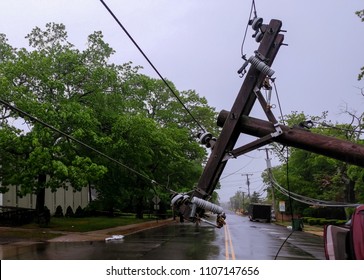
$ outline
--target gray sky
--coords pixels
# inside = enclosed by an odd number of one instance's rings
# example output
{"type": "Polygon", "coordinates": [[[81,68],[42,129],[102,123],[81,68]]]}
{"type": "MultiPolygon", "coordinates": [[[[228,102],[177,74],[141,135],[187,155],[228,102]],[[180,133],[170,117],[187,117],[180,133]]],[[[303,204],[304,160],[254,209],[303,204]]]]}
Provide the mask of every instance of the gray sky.
{"type": "MultiPolygon", "coordinates": [[[[241,45],[250,10],[251,1],[182,0],[178,1],[156,0],[105,0],[164,77],[174,82],[179,90],[194,89],[219,111],[223,109],[230,109],[243,81],[236,72],[242,64],[241,55],[241,45]]],[[[364,88],[363,82],[357,82],[357,75],[364,64],[363,53],[364,38],[363,33],[364,25],[354,13],[364,8],[364,2],[356,0],[323,0],[319,1],[309,0],[304,1],[282,0],[256,0],[257,14],[267,23],[273,18],[282,20],[285,32],[285,42],[290,46],[281,48],[273,65],[283,113],[287,114],[293,111],[302,111],[309,115],[320,115],[324,111],[329,111],[329,118],[334,122],[343,122],[349,120],[341,112],[345,106],[353,110],[362,111],[364,100],[358,88],[364,88]]],[[[10,44],[16,47],[28,47],[27,42],[24,38],[35,26],[44,27],[47,22],[64,23],[67,28],[69,39],[78,48],[84,48],[87,36],[95,31],[101,30],[105,36],[105,40],[117,51],[113,59],[117,63],[131,61],[136,65],[144,66],[143,73],[154,77],[158,77],[104,8],[99,0],[0,0],[0,33],[6,34],[10,44]]],[[[262,191],[262,183],[260,174],[265,168],[265,152],[254,151],[235,160],[230,160],[222,177],[241,169],[239,172],[222,180],[222,188],[219,192],[222,201],[226,201],[238,190],[246,191],[246,180],[241,173],[251,173],[251,191],[262,191]]],[[[249,57],[259,47],[251,36],[253,31],[249,28],[243,52],[249,57]]],[[[252,113],[257,117],[264,117],[258,103],[252,113]]],[[[242,135],[240,145],[252,139],[242,135]]],[[[280,112],[276,109],[273,113],[278,117],[280,112]]]]}

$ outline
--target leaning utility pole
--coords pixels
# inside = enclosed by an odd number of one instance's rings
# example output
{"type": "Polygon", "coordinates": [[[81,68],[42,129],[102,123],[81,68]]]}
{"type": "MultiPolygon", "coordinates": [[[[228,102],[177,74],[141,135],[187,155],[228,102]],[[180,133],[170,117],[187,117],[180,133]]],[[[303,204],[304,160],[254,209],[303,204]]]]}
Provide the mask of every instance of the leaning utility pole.
{"type": "Polygon", "coordinates": [[[212,193],[229,158],[229,153],[234,147],[240,134],[239,120],[242,115],[249,115],[257,98],[254,92],[255,88],[261,88],[264,81],[267,76],[266,70],[271,66],[278,51],[283,42],[284,36],[280,34],[282,23],[281,21],[272,19],[265,29],[265,33],[255,56],[256,66],[252,65],[247,73],[244,81],[221,132],[221,133],[214,146],[208,161],[200,178],[194,196],[205,198],[209,197],[212,193]],[[259,71],[258,66],[261,66],[259,71]]]}
{"type": "MultiPolygon", "coordinates": [[[[212,147],[211,153],[207,163],[196,187],[191,196],[195,199],[197,206],[182,202],[182,198],[173,200],[175,205],[178,205],[180,211],[183,216],[193,221],[197,218],[203,216],[204,212],[207,207],[199,207],[205,204],[200,199],[206,200],[210,198],[229,159],[232,158],[230,153],[233,149],[240,135],[240,129],[239,120],[242,115],[249,115],[257,99],[261,95],[259,91],[267,77],[271,77],[274,73],[270,68],[278,52],[280,47],[283,43],[284,37],[281,33],[282,22],[273,18],[268,25],[263,24],[263,19],[259,18],[252,23],[252,28],[261,34],[256,40],[261,42],[255,54],[245,61],[244,65],[239,71],[240,74],[245,74],[245,78],[227,119],[218,138],[212,147]],[[247,72],[244,68],[251,64],[247,72]]],[[[270,119],[274,119],[274,115],[270,114],[270,119]]]]}
{"type": "Polygon", "coordinates": [[[222,111],[218,118],[218,126],[223,127],[220,136],[216,139],[208,132],[201,133],[200,138],[202,144],[211,149],[211,153],[197,186],[193,191],[191,195],[184,193],[175,194],[171,202],[181,216],[193,222],[199,221],[210,222],[203,219],[205,211],[210,211],[218,215],[215,227],[220,227],[224,225],[225,214],[222,207],[208,202],[219,180],[228,160],[264,146],[272,142],[295,147],[327,156],[360,166],[364,168],[364,146],[350,142],[309,132],[308,130],[294,127],[292,128],[279,124],[271,110],[270,98],[264,100],[261,87],[271,92],[272,88],[269,83],[275,71],[270,68],[280,48],[283,44],[284,37],[281,33],[282,22],[274,19],[267,25],[263,23],[263,19],[255,17],[250,23],[256,32],[254,37],[260,44],[254,55],[244,61],[243,66],[239,69],[238,73],[245,77],[242,86],[230,111],[222,111]],[[258,100],[268,120],[266,121],[248,117],[257,99],[258,100]],[[237,148],[235,146],[241,133],[256,136],[256,140],[237,148]],[[250,63],[249,71],[245,70],[250,63]]]}

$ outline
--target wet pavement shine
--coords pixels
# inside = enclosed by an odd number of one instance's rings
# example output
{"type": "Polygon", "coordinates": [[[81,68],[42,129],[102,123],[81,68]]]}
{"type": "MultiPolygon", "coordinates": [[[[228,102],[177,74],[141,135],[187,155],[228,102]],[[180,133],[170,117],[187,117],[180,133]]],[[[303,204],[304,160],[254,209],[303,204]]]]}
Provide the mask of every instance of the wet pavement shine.
{"type": "Polygon", "coordinates": [[[125,236],[122,240],[108,242],[102,241],[58,242],[49,242],[29,244],[17,244],[0,246],[0,259],[45,260],[223,260],[227,259],[250,260],[316,260],[324,259],[323,238],[309,233],[297,231],[293,232],[289,229],[274,224],[250,222],[248,218],[229,213],[227,219],[227,226],[221,229],[217,229],[205,224],[199,225],[188,223],[182,224],[173,222],[167,225],[138,232],[125,236]]]}

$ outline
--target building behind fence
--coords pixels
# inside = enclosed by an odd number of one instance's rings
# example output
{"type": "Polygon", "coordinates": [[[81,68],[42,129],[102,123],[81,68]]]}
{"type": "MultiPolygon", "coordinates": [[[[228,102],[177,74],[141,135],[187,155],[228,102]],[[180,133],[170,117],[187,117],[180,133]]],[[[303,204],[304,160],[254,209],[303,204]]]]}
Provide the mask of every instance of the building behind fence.
{"type": "MultiPolygon", "coordinates": [[[[67,189],[63,188],[58,188],[54,193],[48,187],[45,191],[45,205],[50,211],[52,216],[55,212],[57,207],[60,206],[62,207],[64,214],[69,205],[72,209],[74,213],[79,206],[83,209],[88,205],[89,201],[89,192],[87,186],[80,191],[75,191],[70,185],[67,189]]],[[[15,207],[31,209],[35,209],[36,205],[36,195],[32,194],[28,194],[20,198],[17,194],[18,190],[18,186],[8,186],[9,189],[6,193],[0,194],[0,206],[5,207],[15,207]]]]}

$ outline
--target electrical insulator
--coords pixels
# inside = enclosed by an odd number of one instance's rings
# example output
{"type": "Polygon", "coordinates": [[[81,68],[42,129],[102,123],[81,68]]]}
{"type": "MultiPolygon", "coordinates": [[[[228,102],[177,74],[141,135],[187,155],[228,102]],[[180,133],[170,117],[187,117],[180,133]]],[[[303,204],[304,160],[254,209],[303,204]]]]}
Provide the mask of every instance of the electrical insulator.
{"type": "Polygon", "coordinates": [[[187,201],[188,198],[189,200],[189,196],[185,194],[179,194],[175,195],[171,201],[171,205],[174,206],[178,207],[179,206],[187,201]]]}
{"type": "Polygon", "coordinates": [[[191,203],[195,205],[208,211],[210,211],[215,214],[221,214],[223,213],[223,209],[222,207],[207,201],[200,198],[194,197],[193,197],[191,201],[191,203]]]}
{"type": "Polygon", "coordinates": [[[254,18],[251,24],[252,25],[252,29],[256,31],[262,26],[263,20],[264,19],[260,18],[256,17],[257,18],[254,18]]]}
{"type": "Polygon", "coordinates": [[[260,43],[262,40],[264,36],[264,33],[260,30],[258,30],[254,36],[255,37],[255,41],[258,43],[260,43]]]}
{"type": "Polygon", "coordinates": [[[200,138],[200,143],[204,145],[208,148],[213,148],[214,145],[217,139],[214,137],[213,137],[211,133],[207,132],[203,133],[201,133],[197,136],[200,138]]]}
{"type": "Polygon", "coordinates": [[[255,56],[251,56],[248,60],[253,66],[264,74],[268,76],[268,77],[272,77],[275,72],[274,70],[273,70],[261,60],[257,57],[255,56]]]}

